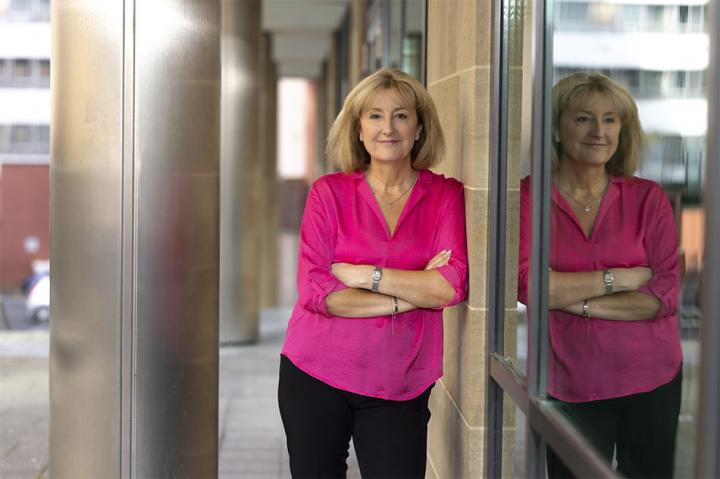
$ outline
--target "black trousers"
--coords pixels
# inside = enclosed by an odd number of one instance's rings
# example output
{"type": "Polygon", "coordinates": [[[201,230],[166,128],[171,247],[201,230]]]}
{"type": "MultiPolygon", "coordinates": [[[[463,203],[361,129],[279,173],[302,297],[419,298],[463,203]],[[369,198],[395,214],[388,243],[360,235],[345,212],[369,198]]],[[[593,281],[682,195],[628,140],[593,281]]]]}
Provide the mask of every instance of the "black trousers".
{"type": "Polygon", "coordinates": [[[286,356],[281,356],[278,398],[281,415],[287,439],[292,478],[346,478],[349,441],[352,437],[362,477],[368,479],[425,478],[426,464],[427,426],[430,416],[428,401],[432,386],[416,398],[406,401],[391,401],[359,395],[332,387],[300,370],[286,356]]]}
{"type": "MultiPolygon", "coordinates": [[[[676,431],[681,399],[682,367],[677,375],[668,383],[649,392],[618,398],[581,403],[562,403],[561,408],[595,448],[611,463],[615,451],[618,471],[628,478],[671,478],[673,473],[676,431]]],[[[547,465],[549,478],[573,478],[573,475],[552,450],[547,448],[547,465]]]]}

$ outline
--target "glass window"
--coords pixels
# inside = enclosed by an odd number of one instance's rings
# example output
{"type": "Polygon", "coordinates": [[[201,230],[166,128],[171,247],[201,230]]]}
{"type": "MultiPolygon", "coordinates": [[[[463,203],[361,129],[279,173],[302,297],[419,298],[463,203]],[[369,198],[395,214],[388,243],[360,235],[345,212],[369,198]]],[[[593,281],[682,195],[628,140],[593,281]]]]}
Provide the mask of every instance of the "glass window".
{"type": "Polygon", "coordinates": [[[416,78],[424,82],[424,78],[425,74],[424,70],[425,28],[425,2],[422,0],[405,0],[405,11],[404,34],[402,50],[402,69],[416,78]]]}
{"type": "Polygon", "coordinates": [[[42,87],[50,87],[50,77],[51,71],[50,64],[50,60],[39,60],[39,72],[37,80],[37,86],[42,87]]]}
{"type": "Polygon", "coordinates": [[[11,10],[18,12],[26,12],[30,10],[30,0],[12,0],[11,5],[11,10]]]}
{"type": "Polygon", "coordinates": [[[50,61],[48,60],[40,60],[40,76],[45,79],[49,79],[50,77],[50,61]]]}
{"type": "MultiPolygon", "coordinates": [[[[554,64],[561,65],[564,79],[555,84],[552,116],[549,266],[547,392],[557,408],[608,463],[622,472],[634,471],[645,476],[692,477],[695,450],[698,356],[697,325],[702,321],[697,298],[697,277],[703,255],[701,223],[688,221],[697,214],[704,154],[704,110],[686,99],[692,96],[705,102],[706,92],[699,89],[696,74],[683,67],[670,70],[649,70],[629,53],[644,49],[636,38],[616,31],[624,46],[610,58],[598,58],[595,65],[577,65],[573,75],[571,63],[555,57],[554,64]],[[664,406],[648,415],[649,406],[642,406],[631,415],[615,416],[600,407],[609,401],[626,412],[634,403],[662,401],[664,406]],[[633,426],[654,437],[658,444],[652,449],[631,440],[633,426]],[[635,206],[641,198],[663,219],[644,223],[642,209],[635,206]],[[647,146],[637,142],[637,153],[632,152],[634,130],[647,134],[647,146]],[[615,69],[613,65],[634,63],[634,68],[615,69]],[[601,91],[586,89],[587,85],[604,85],[601,91]],[[637,120],[630,116],[635,107],[640,112],[637,120]],[[644,455],[654,458],[644,463],[639,458],[644,455]],[[646,191],[632,185],[648,185],[646,191]],[[607,78],[586,74],[603,73],[607,78]],[[695,124],[693,133],[685,126],[695,124]],[[665,284],[662,294],[656,287],[665,284]]],[[[644,5],[646,30],[662,35],[685,31],[693,12],[688,6],[644,5]]],[[[563,462],[549,452],[547,459],[551,478],[567,473],[563,462]]],[[[589,32],[596,26],[588,21],[585,47],[600,51],[605,40],[589,32]]],[[[644,50],[644,60],[669,60],[667,52],[644,50]]],[[[671,59],[674,65],[690,64],[680,55],[671,59]]],[[[556,16],[558,32],[564,19],[556,16]]],[[[602,12],[604,3],[594,2],[602,12]]]]}
{"type": "Polygon", "coordinates": [[[11,139],[13,144],[26,144],[31,142],[32,136],[32,128],[27,125],[13,125],[12,130],[11,139]]]}
{"type": "Polygon", "coordinates": [[[16,59],[14,62],[14,74],[16,78],[28,78],[31,76],[31,72],[30,61],[25,59],[16,59]]]}
{"type": "Polygon", "coordinates": [[[46,125],[42,125],[38,127],[38,138],[39,142],[44,144],[49,143],[50,139],[50,127],[46,125]]]}
{"type": "Polygon", "coordinates": [[[649,31],[662,31],[664,24],[665,17],[666,7],[661,5],[649,5],[646,11],[647,27],[649,31]]]}
{"type": "MultiPolygon", "coordinates": [[[[490,342],[495,324],[503,325],[504,346],[491,343],[491,370],[491,378],[503,387],[506,403],[526,401],[527,441],[515,442],[514,471],[504,470],[502,476],[543,477],[539,464],[546,460],[550,477],[572,477],[571,473],[612,478],[617,473],[635,477],[698,477],[696,456],[706,442],[698,440],[698,430],[707,424],[710,438],[717,438],[717,403],[712,399],[701,418],[699,398],[705,388],[717,391],[717,375],[701,385],[700,358],[716,358],[713,341],[700,346],[700,326],[706,325],[704,340],[715,337],[699,293],[718,289],[701,282],[717,276],[718,260],[703,243],[717,231],[716,201],[708,202],[706,135],[713,144],[715,132],[708,132],[708,99],[707,72],[699,70],[686,52],[708,51],[705,4],[686,6],[666,3],[551,0],[537,3],[514,18],[524,0],[507,0],[500,17],[497,77],[493,77],[495,114],[492,141],[499,172],[491,174],[492,203],[503,196],[508,210],[501,210],[498,225],[507,224],[507,244],[514,246],[512,234],[519,236],[517,263],[509,250],[501,273],[517,279],[517,288],[506,286],[505,311],[491,313],[490,342]],[[554,57],[546,66],[533,61],[544,58],[543,43],[553,31],[532,32],[543,19],[526,18],[547,7],[554,13],[554,57]],[[689,49],[679,54],[648,47],[636,32],[652,32],[659,43],[676,39],[678,33],[701,33],[684,37],[689,49]],[[600,55],[581,58],[571,53],[576,45],[559,45],[569,39],[600,55]],[[601,27],[613,35],[597,35],[601,27]],[[558,451],[545,450],[543,440],[558,451]],[[543,84],[552,72],[552,86],[543,84]],[[605,48],[614,40],[619,48],[605,48]],[[585,18],[577,12],[587,6],[585,18]],[[586,461],[593,456],[603,461],[586,461]]],[[[519,434],[515,416],[501,422],[505,431],[519,434]]],[[[489,402],[496,400],[490,381],[489,402]]],[[[714,70],[718,58],[708,58],[714,70]]]]}
{"type": "Polygon", "coordinates": [[[11,144],[10,146],[9,132],[10,128],[9,126],[0,124],[0,153],[9,153],[11,144]]]}
{"type": "Polygon", "coordinates": [[[8,86],[11,74],[10,60],[4,59],[0,59],[0,86],[8,86]]]}
{"type": "Polygon", "coordinates": [[[681,30],[684,30],[688,22],[689,14],[689,6],[683,5],[682,5],[678,7],[678,22],[680,25],[681,30]]]}
{"type": "Polygon", "coordinates": [[[13,61],[13,75],[12,82],[13,86],[22,87],[30,86],[32,77],[32,73],[30,60],[24,59],[17,59],[13,61]]]}
{"type": "Polygon", "coordinates": [[[395,68],[400,68],[424,83],[425,69],[424,59],[425,55],[425,2],[421,0],[399,0],[390,2],[374,0],[370,4],[367,11],[367,31],[365,49],[367,74],[384,67],[395,68]]]}
{"type": "Polygon", "coordinates": [[[643,6],[639,5],[622,5],[616,18],[618,31],[631,32],[639,31],[641,28],[641,19],[643,6]]]}
{"type": "Polygon", "coordinates": [[[558,2],[559,12],[558,14],[562,21],[569,25],[574,25],[580,22],[586,22],[588,15],[588,6],[586,3],[570,2],[558,2]]]}

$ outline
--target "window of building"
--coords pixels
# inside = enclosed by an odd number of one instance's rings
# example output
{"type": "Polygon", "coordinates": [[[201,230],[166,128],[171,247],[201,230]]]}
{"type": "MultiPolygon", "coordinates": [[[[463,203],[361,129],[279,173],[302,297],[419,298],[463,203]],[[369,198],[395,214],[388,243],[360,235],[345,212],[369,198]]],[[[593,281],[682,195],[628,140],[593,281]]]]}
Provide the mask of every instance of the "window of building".
{"type": "Polygon", "coordinates": [[[666,7],[661,5],[651,5],[646,8],[646,15],[647,31],[660,31],[664,28],[666,7]]]}
{"type": "Polygon", "coordinates": [[[10,61],[6,59],[0,59],[0,86],[5,86],[9,83],[10,75],[11,75],[10,68],[10,61]]]}
{"type": "Polygon", "coordinates": [[[12,0],[10,9],[15,12],[27,12],[30,10],[30,6],[31,4],[30,0],[12,0]]]}
{"type": "Polygon", "coordinates": [[[41,145],[45,145],[49,144],[50,140],[50,127],[46,125],[40,125],[42,126],[38,126],[38,141],[41,145]]]}
{"type": "Polygon", "coordinates": [[[13,144],[27,144],[31,142],[32,136],[32,131],[31,126],[25,125],[13,125],[11,132],[11,140],[13,144]]]}
{"type": "Polygon", "coordinates": [[[639,31],[641,28],[642,5],[622,5],[617,16],[617,27],[619,31],[628,32],[634,32],[639,31]]]}
{"type": "Polygon", "coordinates": [[[49,87],[50,83],[50,75],[51,71],[50,66],[50,60],[40,60],[39,65],[38,86],[49,87]]]}
{"type": "Polygon", "coordinates": [[[364,49],[366,56],[366,69],[364,73],[368,74],[380,68],[400,68],[421,81],[425,82],[425,0],[409,0],[387,1],[375,0],[369,3],[366,16],[367,26],[366,43],[364,49]]]}
{"type": "Polygon", "coordinates": [[[588,15],[588,6],[586,3],[568,2],[560,2],[558,5],[558,11],[557,15],[559,20],[565,26],[571,27],[581,23],[586,22],[588,15]]]}
{"type": "Polygon", "coordinates": [[[681,28],[683,28],[687,25],[689,17],[689,10],[690,6],[682,5],[678,7],[678,22],[681,26],[681,28]]]}
{"type": "Polygon", "coordinates": [[[13,86],[19,87],[23,87],[30,86],[32,77],[31,63],[30,60],[24,59],[17,59],[13,61],[12,82],[13,86]]]}
{"type": "Polygon", "coordinates": [[[0,153],[8,153],[10,149],[9,126],[0,124],[0,153]]]}

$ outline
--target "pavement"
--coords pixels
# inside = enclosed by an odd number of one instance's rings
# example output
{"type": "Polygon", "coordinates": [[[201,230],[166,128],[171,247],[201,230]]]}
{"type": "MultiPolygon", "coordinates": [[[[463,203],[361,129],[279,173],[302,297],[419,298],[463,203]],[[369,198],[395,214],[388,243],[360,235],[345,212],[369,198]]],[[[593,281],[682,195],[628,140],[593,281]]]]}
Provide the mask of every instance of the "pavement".
{"type": "MultiPolygon", "coordinates": [[[[290,309],[285,309],[264,310],[261,319],[259,342],[252,345],[225,347],[220,348],[219,439],[219,478],[280,479],[290,478],[284,434],[277,406],[277,375],[279,364],[279,354],[290,309]]],[[[0,479],[39,479],[48,477],[48,360],[49,336],[47,331],[39,330],[14,331],[0,330],[0,479]]],[[[360,479],[359,469],[351,447],[348,478],[360,479]]]]}

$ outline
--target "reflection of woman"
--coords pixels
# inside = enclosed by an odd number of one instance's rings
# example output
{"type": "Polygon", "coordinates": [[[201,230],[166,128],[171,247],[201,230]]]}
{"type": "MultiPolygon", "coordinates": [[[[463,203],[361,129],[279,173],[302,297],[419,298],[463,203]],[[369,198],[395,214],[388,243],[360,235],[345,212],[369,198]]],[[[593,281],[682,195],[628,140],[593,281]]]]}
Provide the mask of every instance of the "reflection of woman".
{"type": "MultiPolygon", "coordinates": [[[[675,313],[678,293],[676,230],[671,206],[658,184],[634,176],[645,143],[634,101],[622,86],[600,74],[576,73],[558,82],[553,91],[553,129],[554,141],[549,288],[550,318],[549,333],[551,349],[548,364],[548,394],[559,400],[562,408],[609,461],[615,453],[619,471],[628,477],[672,477],[674,445],[681,393],[681,352],[675,313]]],[[[530,228],[529,178],[525,178],[521,190],[520,300],[526,303],[530,228]]],[[[549,477],[572,476],[551,450],[547,453],[549,477]]]]}
{"type": "Polygon", "coordinates": [[[311,188],[302,221],[298,273],[299,299],[293,311],[281,357],[279,403],[286,433],[292,477],[345,477],[349,443],[352,438],[363,477],[421,477],[425,476],[427,423],[429,419],[428,400],[432,386],[442,373],[442,308],[462,301],[466,293],[467,264],[463,186],[458,182],[427,170],[442,158],[444,140],[432,100],[420,83],[398,70],[380,70],[352,89],[330,132],[327,154],[344,171],[319,178],[311,188]]]}

